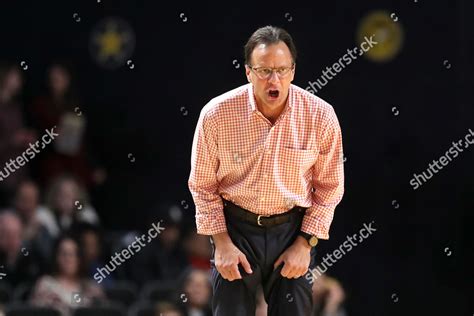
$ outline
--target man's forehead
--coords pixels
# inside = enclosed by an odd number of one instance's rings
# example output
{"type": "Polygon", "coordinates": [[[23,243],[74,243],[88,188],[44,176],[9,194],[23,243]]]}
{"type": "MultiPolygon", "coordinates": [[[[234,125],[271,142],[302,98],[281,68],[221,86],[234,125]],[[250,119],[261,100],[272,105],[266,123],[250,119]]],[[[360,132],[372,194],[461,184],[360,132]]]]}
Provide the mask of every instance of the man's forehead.
{"type": "Polygon", "coordinates": [[[276,63],[284,65],[287,65],[292,62],[292,56],[290,50],[284,42],[280,41],[279,43],[273,44],[266,44],[262,43],[257,45],[254,49],[252,53],[252,58],[255,63],[276,63]]]}

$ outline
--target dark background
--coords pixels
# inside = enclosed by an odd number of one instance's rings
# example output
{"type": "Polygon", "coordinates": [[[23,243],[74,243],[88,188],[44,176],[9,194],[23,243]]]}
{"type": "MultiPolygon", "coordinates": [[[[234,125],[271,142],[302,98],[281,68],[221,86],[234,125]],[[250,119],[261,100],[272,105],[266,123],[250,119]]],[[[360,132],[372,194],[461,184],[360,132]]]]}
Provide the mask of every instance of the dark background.
{"type": "Polygon", "coordinates": [[[401,52],[389,63],[374,63],[361,56],[328,83],[318,94],[335,108],[342,128],[345,156],[346,193],[335,214],[330,241],[322,241],[318,247],[320,256],[333,251],[350,235],[356,233],[367,223],[374,221],[377,232],[337,262],[327,273],[340,279],[346,291],[349,315],[471,315],[474,311],[472,213],[474,207],[473,148],[468,148],[415,192],[408,182],[414,173],[420,173],[449,149],[451,142],[463,138],[474,126],[473,87],[472,83],[474,30],[472,15],[474,4],[470,1],[343,1],[267,2],[260,4],[245,2],[231,2],[218,4],[146,1],[71,1],[3,2],[0,15],[0,57],[19,63],[24,60],[30,66],[24,73],[26,81],[26,101],[41,91],[47,66],[57,58],[67,58],[74,63],[82,99],[81,109],[87,115],[93,150],[109,173],[105,185],[96,192],[96,206],[104,226],[113,229],[129,229],[148,226],[147,219],[154,205],[166,200],[182,205],[189,223],[194,224],[193,201],[187,186],[192,138],[200,110],[211,98],[246,82],[243,67],[243,44],[256,28],[269,24],[283,27],[291,33],[299,51],[295,84],[303,87],[320,76],[322,70],[331,65],[356,45],[356,30],[361,19],[372,10],[381,9],[396,13],[404,31],[404,43],[401,52]],[[92,27],[103,18],[109,16],[121,17],[130,23],[136,35],[136,46],[131,58],[136,68],[130,69],[126,64],[115,70],[109,70],[96,65],[89,51],[89,38],[92,27]],[[235,59],[242,65],[237,70],[231,62],[235,59]],[[82,21],[74,22],[73,13],[78,13],[82,21]],[[130,152],[137,159],[133,163],[127,158],[130,152]],[[182,11],[188,19],[185,23],[179,18],[182,11]],[[184,106],[189,114],[184,116],[179,108],[184,106]],[[291,13],[292,21],[287,22],[285,12],[291,13]],[[443,60],[449,60],[451,69],[445,67],[443,60]],[[400,115],[391,113],[395,105],[400,115]],[[446,246],[452,252],[449,257],[445,251],[446,246]]]}

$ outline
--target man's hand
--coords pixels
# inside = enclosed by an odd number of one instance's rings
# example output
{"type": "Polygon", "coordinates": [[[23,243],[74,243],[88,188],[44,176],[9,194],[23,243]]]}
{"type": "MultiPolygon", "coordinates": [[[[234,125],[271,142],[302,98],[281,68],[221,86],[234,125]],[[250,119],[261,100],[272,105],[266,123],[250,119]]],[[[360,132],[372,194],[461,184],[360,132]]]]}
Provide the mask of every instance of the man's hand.
{"type": "Polygon", "coordinates": [[[223,278],[231,281],[242,278],[240,273],[238,269],[238,263],[242,264],[243,267],[247,273],[251,274],[252,270],[250,265],[245,255],[234,245],[229,236],[227,232],[218,234],[214,235],[213,234],[213,238],[215,246],[215,256],[214,261],[216,268],[223,278]]]}
{"type": "Polygon", "coordinates": [[[301,236],[298,236],[293,244],[284,251],[279,257],[274,264],[274,269],[276,269],[283,261],[284,265],[281,271],[281,276],[288,278],[297,278],[305,274],[308,270],[311,259],[310,252],[311,254],[311,247],[308,243],[306,239],[301,236]]]}

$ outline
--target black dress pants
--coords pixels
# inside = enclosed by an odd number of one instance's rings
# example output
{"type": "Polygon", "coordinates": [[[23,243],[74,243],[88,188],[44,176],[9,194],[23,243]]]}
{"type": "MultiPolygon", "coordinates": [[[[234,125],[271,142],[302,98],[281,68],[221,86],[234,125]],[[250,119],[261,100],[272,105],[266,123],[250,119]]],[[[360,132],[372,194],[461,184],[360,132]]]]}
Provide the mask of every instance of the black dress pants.
{"type": "MultiPolygon", "coordinates": [[[[248,274],[239,263],[239,268],[242,278],[233,281],[225,280],[216,269],[214,260],[215,246],[211,238],[212,253],[211,260],[211,273],[213,293],[212,302],[213,316],[255,316],[256,304],[256,292],[258,285],[262,286],[265,299],[268,305],[268,316],[310,316],[313,305],[312,294],[312,284],[304,275],[296,279],[283,277],[280,273],[284,263],[274,270],[274,263],[283,251],[291,245],[299,233],[304,213],[300,212],[293,213],[289,222],[284,223],[270,227],[262,227],[249,223],[226,212],[226,207],[224,206],[228,234],[237,248],[244,253],[251,266],[253,273],[248,274]]],[[[312,248],[309,269],[315,268],[315,261],[316,249],[312,248]]]]}

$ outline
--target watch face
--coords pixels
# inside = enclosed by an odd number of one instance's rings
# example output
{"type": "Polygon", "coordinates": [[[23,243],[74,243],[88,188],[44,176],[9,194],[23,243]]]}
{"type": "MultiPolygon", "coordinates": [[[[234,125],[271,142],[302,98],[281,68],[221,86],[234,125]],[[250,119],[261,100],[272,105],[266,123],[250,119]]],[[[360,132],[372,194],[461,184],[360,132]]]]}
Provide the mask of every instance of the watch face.
{"type": "Polygon", "coordinates": [[[313,236],[308,240],[308,241],[311,247],[315,247],[317,245],[318,241],[317,237],[313,236]]]}

